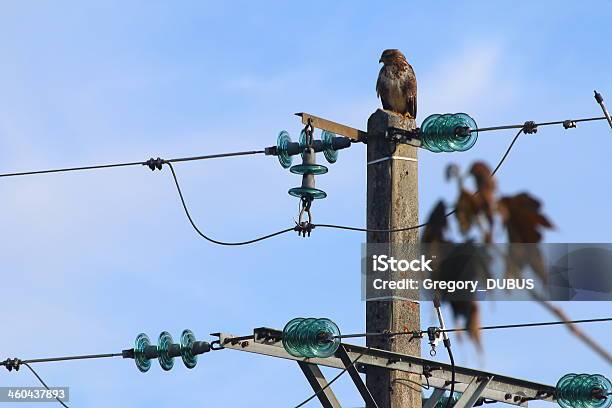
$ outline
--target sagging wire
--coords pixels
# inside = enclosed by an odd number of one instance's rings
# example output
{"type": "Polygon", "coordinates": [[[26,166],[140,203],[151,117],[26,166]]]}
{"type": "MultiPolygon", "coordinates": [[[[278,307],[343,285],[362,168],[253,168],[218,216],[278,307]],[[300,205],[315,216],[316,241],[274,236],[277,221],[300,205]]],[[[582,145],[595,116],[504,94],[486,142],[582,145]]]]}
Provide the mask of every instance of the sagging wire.
{"type": "MultiPolygon", "coordinates": [[[[314,224],[312,228],[318,227],[323,228],[328,228],[362,232],[385,233],[393,233],[419,229],[430,224],[428,222],[406,227],[391,229],[373,229],[338,225],[334,224],[314,224]]],[[[537,132],[537,125],[533,122],[526,122],[514,137],[500,160],[492,172],[490,177],[493,177],[499,171],[519,137],[523,132],[527,134],[537,132]]],[[[456,212],[456,208],[443,215],[446,218],[452,215],[456,212]]],[[[478,192],[474,193],[478,195],[478,192]]]]}
{"type": "MultiPolygon", "coordinates": [[[[50,388],[34,369],[26,362],[21,362],[21,364],[25,365],[32,373],[45,388],[46,390],[50,391],[50,388]]],[[[55,398],[59,404],[66,408],[70,408],[66,405],[64,401],[62,401],[59,397],[55,397],[55,398]]]]}
{"type": "Polygon", "coordinates": [[[168,167],[170,168],[179,197],[185,213],[193,229],[204,239],[212,243],[225,246],[239,246],[251,244],[293,231],[300,231],[297,225],[295,227],[291,227],[269,234],[253,239],[244,241],[234,242],[229,242],[213,239],[202,232],[195,223],[192,218],[181,190],[180,185],[173,166],[172,163],[167,162],[168,167]]]}

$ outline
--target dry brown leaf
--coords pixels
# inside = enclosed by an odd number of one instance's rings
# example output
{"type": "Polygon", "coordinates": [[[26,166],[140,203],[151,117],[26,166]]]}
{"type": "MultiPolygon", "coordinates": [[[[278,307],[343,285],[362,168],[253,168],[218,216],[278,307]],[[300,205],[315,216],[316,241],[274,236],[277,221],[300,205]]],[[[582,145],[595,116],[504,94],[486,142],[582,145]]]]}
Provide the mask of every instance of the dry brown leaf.
{"type": "Polygon", "coordinates": [[[462,234],[466,234],[471,228],[480,210],[479,202],[473,194],[462,188],[455,207],[455,216],[459,224],[459,227],[462,234]]]}
{"type": "Polygon", "coordinates": [[[443,201],[439,201],[431,213],[422,236],[422,242],[428,243],[437,242],[445,242],[445,232],[448,225],[448,222],[446,214],[446,206],[443,201]]]}
{"type": "Polygon", "coordinates": [[[468,336],[474,343],[480,352],[482,349],[480,331],[478,330],[480,326],[480,315],[478,303],[473,301],[455,301],[450,303],[456,321],[458,325],[463,325],[467,330],[468,336]]]}
{"type": "Polygon", "coordinates": [[[510,196],[502,197],[498,203],[498,209],[508,232],[508,238],[510,243],[535,243],[540,242],[542,237],[541,230],[544,228],[553,228],[552,223],[540,211],[541,207],[541,203],[536,199],[527,193],[521,193],[515,196],[510,196]]]}

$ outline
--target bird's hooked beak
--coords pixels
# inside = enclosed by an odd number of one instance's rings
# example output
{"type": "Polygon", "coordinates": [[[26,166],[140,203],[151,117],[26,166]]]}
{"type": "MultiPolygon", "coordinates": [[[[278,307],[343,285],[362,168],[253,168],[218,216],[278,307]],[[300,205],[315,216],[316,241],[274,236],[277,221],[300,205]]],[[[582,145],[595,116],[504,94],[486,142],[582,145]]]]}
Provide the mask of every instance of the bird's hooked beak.
{"type": "Polygon", "coordinates": [[[383,59],[382,56],[379,60],[379,63],[383,63],[383,59]]]}

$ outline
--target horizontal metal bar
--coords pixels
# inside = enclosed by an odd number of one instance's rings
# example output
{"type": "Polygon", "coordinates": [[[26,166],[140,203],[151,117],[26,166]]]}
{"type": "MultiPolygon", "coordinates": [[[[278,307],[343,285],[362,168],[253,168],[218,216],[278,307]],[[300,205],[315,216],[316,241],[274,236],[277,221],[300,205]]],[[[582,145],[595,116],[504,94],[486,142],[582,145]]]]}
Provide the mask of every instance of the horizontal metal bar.
{"type": "MultiPolygon", "coordinates": [[[[363,373],[367,371],[367,366],[373,366],[420,374],[424,385],[428,383],[433,387],[437,388],[450,389],[451,373],[451,366],[448,364],[388,351],[342,343],[352,361],[362,354],[356,366],[358,370],[363,373]]],[[[460,366],[455,367],[456,378],[455,390],[462,393],[474,378],[485,377],[493,378],[483,393],[481,397],[520,406],[526,406],[528,401],[534,399],[553,402],[555,387],[547,385],[460,366]]],[[[285,351],[280,342],[282,332],[272,329],[262,328],[255,331],[255,341],[246,341],[239,344],[231,344],[234,336],[227,334],[219,334],[221,344],[228,348],[297,361],[303,361],[324,366],[343,369],[344,365],[338,357],[322,358],[304,358],[292,356],[285,351]]]]}
{"type": "Polygon", "coordinates": [[[347,137],[355,141],[364,142],[367,138],[367,132],[344,125],[306,113],[302,112],[300,113],[296,113],[297,116],[300,116],[303,124],[307,124],[310,120],[313,127],[324,130],[347,137]]]}

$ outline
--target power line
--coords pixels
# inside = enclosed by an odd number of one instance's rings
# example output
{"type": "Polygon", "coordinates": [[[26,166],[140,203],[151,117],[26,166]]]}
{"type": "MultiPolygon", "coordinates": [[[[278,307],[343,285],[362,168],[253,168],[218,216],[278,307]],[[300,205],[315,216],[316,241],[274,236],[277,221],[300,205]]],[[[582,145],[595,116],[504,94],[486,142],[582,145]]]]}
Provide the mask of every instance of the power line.
{"type": "MultiPolygon", "coordinates": [[[[567,321],[554,321],[546,322],[526,323],[486,326],[477,328],[477,330],[490,330],[516,328],[539,327],[543,326],[562,325],[592,323],[612,321],[612,317],[607,318],[602,318],[586,319],[567,321]]],[[[428,332],[427,330],[419,330],[421,331],[405,332],[393,332],[371,333],[361,333],[340,335],[334,337],[340,339],[364,337],[385,336],[410,335],[417,337],[428,332]]],[[[459,332],[468,331],[468,328],[453,328],[451,329],[438,329],[435,331],[442,333],[459,332]]]]}
{"type": "MultiPolygon", "coordinates": [[[[236,152],[176,158],[170,159],[152,158],[146,161],[117,163],[88,166],[60,168],[52,169],[10,173],[0,173],[0,178],[18,176],[90,170],[141,165],[145,165],[153,170],[157,169],[161,170],[164,163],[170,167],[180,200],[186,215],[193,228],[201,237],[214,244],[226,246],[239,246],[251,244],[293,231],[303,233],[305,228],[310,229],[317,227],[362,232],[370,232],[391,233],[407,231],[421,228],[430,224],[427,222],[411,226],[392,229],[372,229],[332,224],[320,224],[298,225],[253,239],[235,242],[229,242],[213,239],[202,232],[197,226],[193,220],[187,206],[174,169],[172,163],[203,160],[261,154],[266,154],[267,150],[253,150],[236,152]]],[[[565,128],[575,127],[575,123],[607,119],[607,116],[600,117],[584,118],[572,120],[556,121],[536,123],[531,121],[526,122],[522,125],[507,125],[474,129],[469,131],[479,131],[477,132],[511,129],[519,129],[506,151],[490,175],[494,176],[502,166],[519,137],[523,133],[535,133],[538,126],[545,126],[559,124],[563,124],[565,128]]],[[[456,212],[456,208],[446,213],[444,217],[449,217],[456,212]]]]}
{"type": "MultiPolygon", "coordinates": [[[[569,128],[574,127],[572,124],[583,122],[602,120],[606,120],[608,118],[605,116],[601,117],[595,117],[574,119],[562,120],[546,122],[526,122],[535,127],[554,125],[562,125],[567,126],[566,129],[569,128]]],[[[476,132],[481,132],[502,130],[517,129],[523,129],[525,126],[525,124],[517,124],[515,125],[503,125],[499,126],[487,127],[472,129],[469,131],[476,132]]]]}
{"type": "Polygon", "coordinates": [[[193,161],[232,157],[249,155],[262,154],[266,152],[263,150],[257,150],[253,151],[246,151],[226,153],[177,158],[165,160],[163,159],[151,159],[147,161],[128,162],[96,165],[75,167],[70,167],[50,169],[8,173],[0,173],[0,178],[9,177],[32,175],[55,173],[69,172],[91,170],[111,168],[135,166],[140,165],[146,165],[154,169],[156,164],[160,164],[157,168],[161,169],[161,164],[166,163],[193,161]]]}
{"type": "Polygon", "coordinates": [[[66,356],[45,358],[31,359],[26,359],[22,360],[17,358],[0,361],[0,366],[4,366],[10,371],[14,369],[18,370],[21,365],[34,364],[40,363],[55,362],[76,360],[97,359],[120,357],[124,354],[121,353],[107,353],[103,354],[96,354],[82,355],[66,356]]]}
{"type": "MultiPolygon", "coordinates": [[[[493,330],[498,329],[519,328],[536,327],[558,325],[579,324],[588,323],[605,322],[612,321],[612,316],[611,318],[607,318],[585,319],[569,321],[562,321],[542,322],[532,323],[512,324],[502,325],[488,326],[480,327],[479,330],[493,330]]],[[[466,331],[469,329],[463,328],[455,328],[451,329],[447,329],[443,330],[445,332],[453,332],[466,331]]]]}
{"type": "MultiPolygon", "coordinates": [[[[23,363],[34,375],[44,387],[48,390],[50,390],[50,389],[40,376],[37,373],[28,363],[23,363]]],[[[55,397],[56,399],[63,407],[68,408],[68,407],[59,397],[55,397]]]]}
{"type": "MultiPolygon", "coordinates": [[[[4,366],[9,370],[18,369],[20,365],[78,360],[104,359],[106,358],[123,357],[125,353],[106,353],[102,354],[93,354],[53,357],[32,359],[7,359],[0,362],[0,366],[4,366]]],[[[612,317],[602,318],[585,319],[566,321],[557,321],[510,324],[486,326],[479,327],[478,330],[492,330],[518,328],[539,327],[557,325],[562,325],[592,323],[599,323],[612,321],[612,317]]],[[[375,336],[420,335],[428,333],[427,329],[410,332],[380,332],[347,334],[334,336],[334,338],[342,339],[375,336]]],[[[436,332],[445,333],[468,331],[470,329],[463,328],[437,329],[436,332]]],[[[252,335],[243,338],[253,339],[252,335]]]]}
{"type": "Polygon", "coordinates": [[[251,240],[236,242],[230,242],[220,241],[209,237],[200,230],[193,220],[188,209],[175,172],[172,163],[168,162],[167,164],[170,169],[185,213],[193,229],[203,238],[212,243],[225,246],[238,246],[250,244],[261,241],[296,230],[296,227],[291,227],[266,235],[251,240]]]}
{"type": "MultiPolygon", "coordinates": [[[[386,233],[384,232],[392,233],[412,230],[421,228],[430,225],[428,221],[423,223],[407,227],[391,229],[372,229],[357,227],[345,226],[333,224],[315,224],[314,227],[329,228],[353,231],[365,232],[386,233]]],[[[491,174],[491,177],[495,175],[502,166],[519,137],[524,131],[524,125],[521,125],[520,129],[513,139],[495,168],[491,174]]],[[[456,212],[456,208],[444,215],[445,218],[451,216],[456,212]]]]}

